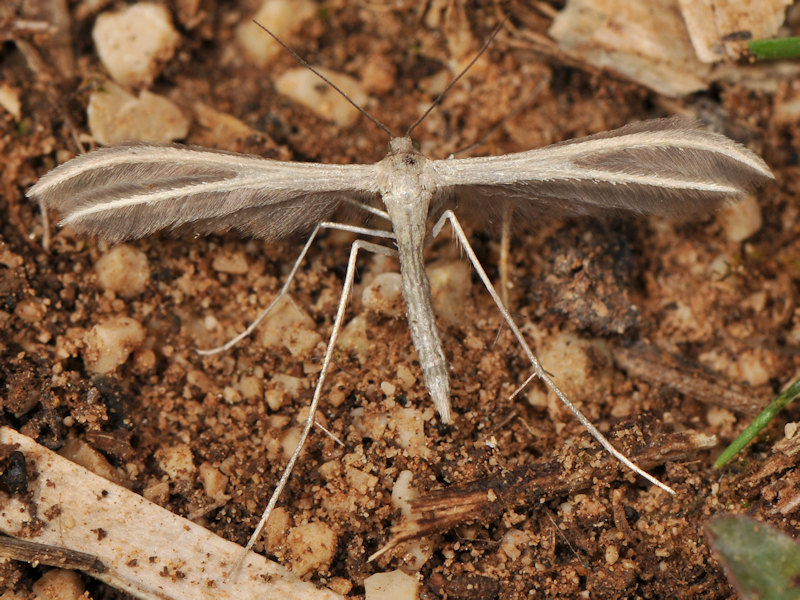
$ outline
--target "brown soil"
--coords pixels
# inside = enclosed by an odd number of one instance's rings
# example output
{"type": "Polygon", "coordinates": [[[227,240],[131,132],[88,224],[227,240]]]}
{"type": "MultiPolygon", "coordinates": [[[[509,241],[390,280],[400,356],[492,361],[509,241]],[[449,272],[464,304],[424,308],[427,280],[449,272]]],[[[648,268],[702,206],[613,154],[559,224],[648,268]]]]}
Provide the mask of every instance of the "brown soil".
{"type": "MultiPolygon", "coordinates": [[[[543,337],[565,331],[605,341],[617,362],[598,352],[588,376],[607,377],[607,385],[576,387],[572,394],[591,420],[678,492],[671,498],[613,464],[566,412],[549,401],[508,400],[530,370],[476,278],[460,321],[442,331],[453,376],[454,427],[442,427],[435,417],[426,421],[427,458],[400,452],[392,432],[366,438],[352,423],[355,407],[374,419],[404,406],[430,406],[404,320],[368,315],[369,361],[340,353],[329,383],[339,401],[321,406],[326,426],[345,442],[343,450],[317,430],[281,501],[295,524],[322,520],[338,534],[338,550],[328,570],[312,574],[315,582],[358,597],[369,574],[403,567],[403,552],[390,552],[371,564],[366,558],[385,544],[401,518],[390,501],[398,473],[409,469],[421,494],[499,489],[503,504],[478,504],[469,521],[452,523],[425,539],[433,554],[421,568],[422,598],[626,597],[725,598],[734,595],[704,541],[703,525],[712,514],[743,510],[796,534],[800,528],[793,514],[772,513],[772,508],[796,477],[793,461],[777,462],[771,445],[783,436],[783,421],[800,419],[792,407],[730,469],[713,470],[714,451],[695,451],[686,431],[716,434],[724,446],[799,368],[794,300],[799,277],[797,215],[790,188],[800,180],[796,156],[800,126],[780,130],[769,121],[781,82],[769,94],[730,84],[677,103],[609,75],[536,51],[519,31],[546,33],[548,18],[512,2],[510,24],[489,50],[487,62],[463,81],[415,133],[425,152],[437,159],[473,142],[526,102],[476,153],[502,155],[685,109],[720,118],[729,133],[763,156],[778,179],[758,194],[765,225],[744,244],[727,242],[716,219],[690,224],[632,220],[546,222],[518,233],[511,248],[512,303],[519,323],[534,323],[543,337]],[[340,462],[378,477],[377,487],[367,495],[353,489],[340,462]],[[418,382],[408,387],[396,373],[399,365],[408,365],[418,382]],[[764,368],[771,379],[748,388],[750,373],[764,368]],[[659,459],[654,444],[672,444],[672,460],[659,459]],[[726,273],[711,272],[709,265],[721,256],[726,273]],[[508,545],[512,527],[525,543],[508,545]],[[716,392],[734,389],[733,399],[716,392]]],[[[101,291],[92,267],[108,246],[54,228],[52,249],[42,250],[43,219],[24,191],[55,164],[78,152],[74,139],[87,131],[85,101],[104,73],[90,42],[93,16],[73,16],[71,44],[45,35],[14,31],[6,14],[2,63],[4,81],[21,90],[23,121],[0,111],[0,382],[1,420],[57,450],[70,438],[81,438],[105,455],[139,493],[166,479],[152,455],[161,448],[190,443],[195,462],[221,467],[229,478],[226,504],[213,504],[200,480],[171,482],[163,505],[240,544],[247,540],[284,464],[276,446],[309,402],[321,351],[301,358],[247,339],[225,354],[203,359],[193,348],[220,343],[245,326],[274,295],[299,249],[296,244],[269,245],[228,235],[193,238],[150,237],[133,244],[147,254],[152,274],[145,294],[129,300],[101,291]],[[127,315],[146,326],[147,340],[142,352],[108,375],[92,379],[82,360],[83,335],[101,319],[127,315]],[[299,377],[307,389],[275,411],[236,390],[243,375],[255,375],[269,391],[272,373],[299,377]],[[244,275],[220,275],[210,264],[219,253],[244,253],[251,269],[244,275]],[[222,324],[213,340],[202,325],[209,315],[222,324]]],[[[296,160],[339,163],[376,161],[385,154],[386,136],[364,120],[342,131],[273,92],[270,74],[295,66],[288,55],[264,73],[234,56],[233,28],[251,13],[214,0],[176,3],[173,13],[183,38],[178,54],[151,89],[190,107],[195,100],[234,116],[266,135],[215,141],[195,126],[185,141],[254,153],[286,152],[296,160]]],[[[394,131],[403,131],[429,102],[428,82],[449,61],[447,39],[458,27],[455,9],[441,29],[428,27],[417,12],[424,3],[333,3],[289,43],[312,63],[357,75],[376,56],[397,67],[393,86],[368,107],[394,131]]],[[[333,234],[315,245],[291,295],[325,337],[330,329],[349,247],[333,234]]],[[[494,2],[478,2],[465,22],[478,47],[500,15],[494,2]]],[[[497,280],[498,235],[475,228],[471,239],[493,279],[497,280]]],[[[29,590],[41,570],[13,561],[0,568],[6,587],[29,590]]],[[[455,259],[459,255],[446,234],[429,249],[429,261],[455,259]]],[[[93,598],[123,596],[87,578],[93,598]]],[[[288,549],[278,544],[267,555],[291,565],[288,549]]],[[[377,263],[364,259],[359,275],[369,276],[377,263]]],[[[361,312],[358,292],[347,319],[361,312]]]]}

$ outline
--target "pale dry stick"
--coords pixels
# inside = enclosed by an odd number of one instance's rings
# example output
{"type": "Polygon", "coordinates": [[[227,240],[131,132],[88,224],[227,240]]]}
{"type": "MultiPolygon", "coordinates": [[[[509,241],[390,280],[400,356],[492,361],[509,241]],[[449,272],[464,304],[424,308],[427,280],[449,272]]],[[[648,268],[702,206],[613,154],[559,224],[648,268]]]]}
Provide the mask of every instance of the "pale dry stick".
{"type": "MultiPolygon", "coordinates": [[[[242,551],[241,546],[216,535],[203,526],[177,515],[137,494],[100,476],[38,444],[32,439],[7,427],[0,427],[0,443],[6,448],[12,447],[24,454],[28,470],[38,475],[29,481],[28,491],[20,496],[1,493],[0,532],[48,546],[50,557],[67,559],[56,562],[39,552],[15,558],[87,571],[93,577],[142,600],[243,600],[260,599],[301,600],[345,600],[342,595],[295,577],[290,569],[255,553],[249,553],[238,578],[231,578],[232,569],[242,551]]],[[[50,593],[47,598],[60,597],[50,593]]]]}

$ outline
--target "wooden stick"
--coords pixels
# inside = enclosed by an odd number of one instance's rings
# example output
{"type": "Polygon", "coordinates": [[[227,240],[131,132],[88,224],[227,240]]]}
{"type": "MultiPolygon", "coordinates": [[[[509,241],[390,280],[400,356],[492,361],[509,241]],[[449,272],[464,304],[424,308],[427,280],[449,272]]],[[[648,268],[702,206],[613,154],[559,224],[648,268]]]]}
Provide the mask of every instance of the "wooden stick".
{"type": "Polygon", "coordinates": [[[56,454],[13,429],[2,427],[0,431],[0,444],[13,446],[25,455],[27,471],[30,477],[27,494],[12,497],[0,492],[0,530],[8,535],[72,552],[92,555],[105,566],[105,571],[90,570],[91,575],[114,587],[144,599],[216,600],[236,598],[280,598],[284,600],[341,600],[342,596],[298,579],[285,567],[254,553],[249,553],[236,578],[230,577],[233,566],[242,553],[242,548],[114,483],[102,478],[56,454]]]}

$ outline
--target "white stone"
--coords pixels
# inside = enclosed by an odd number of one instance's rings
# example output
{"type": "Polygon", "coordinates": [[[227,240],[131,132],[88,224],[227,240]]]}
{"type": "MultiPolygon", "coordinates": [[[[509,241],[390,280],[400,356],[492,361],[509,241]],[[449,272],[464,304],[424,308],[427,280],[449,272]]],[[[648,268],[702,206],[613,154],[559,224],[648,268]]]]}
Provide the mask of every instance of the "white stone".
{"type": "Polygon", "coordinates": [[[123,298],[132,298],[142,293],[145,289],[150,276],[150,271],[147,257],[145,253],[135,247],[125,244],[120,244],[115,246],[103,255],[95,265],[99,285],[105,290],[112,291],[123,298]]]}
{"type": "Polygon", "coordinates": [[[88,370],[95,374],[104,374],[123,364],[127,359],[131,352],[139,347],[144,340],[144,329],[140,323],[128,317],[113,317],[94,326],[84,337],[84,361],[88,370]]]}
{"type": "Polygon", "coordinates": [[[212,262],[212,268],[218,272],[237,275],[242,275],[248,273],[249,266],[244,252],[240,251],[234,252],[220,252],[215,255],[212,262]]]}
{"type": "Polygon", "coordinates": [[[119,484],[123,484],[123,479],[116,470],[101,453],[84,442],[76,438],[66,440],[64,445],[59,451],[60,455],[74,463],[79,465],[99,476],[119,484]]]}
{"type": "Polygon", "coordinates": [[[432,300],[437,317],[447,324],[456,325],[462,323],[464,316],[464,307],[471,290],[471,275],[469,261],[452,261],[431,265],[427,270],[431,285],[432,300]]]}
{"type": "Polygon", "coordinates": [[[511,528],[504,534],[500,544],[500,548],[512,562],[519,559],[524,549],[530,542],[527,534],[524,532],[515,528],[511,528]]]}
{"type": "Polygon", "coordinates": [[[326,569],[330,564],[335,554],[337,546],[337,537],[335,533],[327,524],[320,522],[312,522],[292,528],[287,539],[287,543],[292,556],[291,568],[296,576],[301,577],[326,569]]]}
{"type": "Polygon", "coordinates": [[[188,134],[189,121],[178,106],[166,98],[144,91],[137,98],[119,86],[109,81],[91,94],[87,110],[88,122],[91,134],[96,141],[104,145],[111,145],[129,141],[144,141],[164,143],[183,138],[188,134]]]}
{"type": "Polygon", "coordinates": [[[171,480],[191,479],[196,470],[193,460],[193,455],[190,447],[186,444],[176,444],[178,445],[160,449],[155,452],[155,457],[161,470],[165,472],[171,480]]]}
{"type": "Polygon", "coordinates": [[[78,600],[87,598],[84,594],[85,590],[82,578],[77,572],[64,569],[51,569],[44,573],[32,586],[35,600],[78,600]]]}
{"type": "Polygon", "coordinates": [[[402,295],[402,281],[400,273],[394,272],[388,272],[377,275],[362,291],[362,303],[364,308],[391,317],[398,317],[403,315],[405,311],[405,304],[402,295]]]}
{"type": "Polygon", "coordinates": [[[351,488],[362,494],[366,494],[374,490],[378,482],[378,478],[374,475],[353,467],[345,467],[345,478],[351,488]]]}
{"type": "Polygon", "coordinates": [[[298,307],[290,297],[284,296],[277,303],[259,328],[259,339],[262,344],[268,347],[284,347],[295,357],[309,354],[318,343],[322,341],[322,336],[314,330],[315,324],[311,317],[298,307]]]}
{"type": "Polygon", "coordinates": [[[750,35],[749,39],[761,39],[774,37],[785,20],[786,7],[794,0],[738,0],[734,2],[727,0],[677,0],[696,53],[702,62],[711,63],[729,58],[738,59],[747,51],[747,40],[734,41],[726,40],[725,36],[733,32],[747,31],[750,35]]]}
{"type": "Polygon", "coordinates": [[[111,76],[121,84],[134,86],[149,85],[158,76],[163,65],[172,58],[180,38],[173,26],[169,12],[163,5],[147,2],[142,2],[126,7],[119,11],[102,13],[96,20],[92,35],[100,59],[111,76]]]}
{"type": "Polygon", "coordinates": [[[316,4],[308,0],[266,0],[255,15],[251,18],[247,19],[237,28],[236,39],[239,45],[244,51],[247,58],[257,66],[264,67],[271,63],[279,54],[286,51],[260,27],[255,23],[260,23],[269,29],[275,36],[284,41],[288,41],[291,35],[302,28],[305,22],[316,14],[317,9],[316,4]]]}
{"type": "Polygon", "coordinates": [[[418,491],[412,486],[413,478],[413,473],[407,469],[399,473],[393,486],[391,495],[392,503],[396,508],[400,509],[404,517],[410,516],[411,512],[411,508],[410,501],[418,497],[418,491]]]}
{"type": "MultiPolygon", "coordinates": [[[[607,393],[610,389],[613,372],[611,366],[612,362],[607,343],[601,339],[587,339],[570,332],[557,332],[542,339],[538,344],[538,357],[547,370],[553,373],[554,379],[567,397],[574,400],[607,393]],[[598,369],[593,362],[595,356],[604,357],[606,365],[598,369]]],[[[535,406],[542,407],[542,400],[538,395],[539,386],[532,386],[528,400],[535,406]]]]}
{"type": "MultiPolygon", "coordinates": [[[[352,125],[357,119],[360,112],[338,92],[328,85],[321,84],[319,77],[306,68],[295,68],[284,72],[275,82],[276,90],[303,105],[320,117],[333,122],[342,128],[352,125]]],[[[323,68],[316,69],[338,87],[358,106],[365,107],[368,102],[368,95],[359,82],[350,76],[323,68]]]]}
{"type": "Polygon", "coordinates": [[[736,243],[742,242],[759,231],[762,226],[762,212],[755,195],[748,194],[736,203],[726,207],[720,211],[717,218],[724,231],[727,240],[736,243]]]}
{"type": "Polygon", "coordinates": [[[21,110],[20,93],[18,89],[7,83],[2,83],[0,86],[0,105],[13,116],[16,121],[20,121],[21,117],[21,110]]]}
{"type": "Polygon", "coordinates": [[[367,359],[369,347],[369,341],[367,337],[367,320],[363,314],[359,314],[346,324],[339,337],[338,346],[345,351],[356,354],[362,363],[367,359]]]}
{"type": "Polygon", "coordinates": [[[612,0],[601,2],[594,0],[570,0],[554,19],[548,33],[558,43],[559,49],[574,58],[602,69],[610,69],[667,96],[684,95],[706,88],[711,68],[698,59],[686,29],[686,24],[675,2],[612,0]]]}
{"type": "Polygon", "coordinates": [[[223,502],[231,497],[225,493],[228,483],[228,477],[222,473],[219,469],[210,463],[205,462],[199,466],[199,474],[200,480],[208,497],[218,502],[223,502]]]}
{"type": "Polygon", "coordinates": [[[283,507],[278,506],[274,509],[266,523],[263,537],[265,546],[268,551],[275,552],[282,548],[287,541],[287,536],[292,523],[292,519],[290,513],[283,507]]]}
{"type": "Polygon", "coordinates": [[[417,600],[419,592],[419,583],[418,579],[399,570],[394,571],[374,574],[364,580],[365,594],[366,600],[417,600]]]}
{"type": "Polygon", "coordinates": [[[398,445],[405,450],[408,456],[427,456],[429,450],[427,447],[427,440],[424,430],[424,420],[423,413],[419,410],[415,408],[397,408],[392,412],[389,427],[395,431],[395,439],[398,445]]]}

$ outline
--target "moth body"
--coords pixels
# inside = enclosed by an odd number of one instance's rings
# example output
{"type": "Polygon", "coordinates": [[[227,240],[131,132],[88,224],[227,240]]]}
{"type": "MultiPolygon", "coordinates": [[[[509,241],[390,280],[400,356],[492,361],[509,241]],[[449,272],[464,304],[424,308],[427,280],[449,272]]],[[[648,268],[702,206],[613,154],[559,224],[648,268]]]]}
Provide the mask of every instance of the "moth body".
{"type": "Polygon", "coordinates": [[[413,148],[410,137],[391,139],[389,154],[377,165],[380,194],[391,222],[400,263],[403,296],[406,303],[406,313],[411,337],[418,355],[426,386],[443,422],[450,423],[450,384],[446,361],[432,306],[430,285],[424,266],[423,253],[430,203],[436,188],[435,181],[436,175],[427,158],[413,148]]]}

